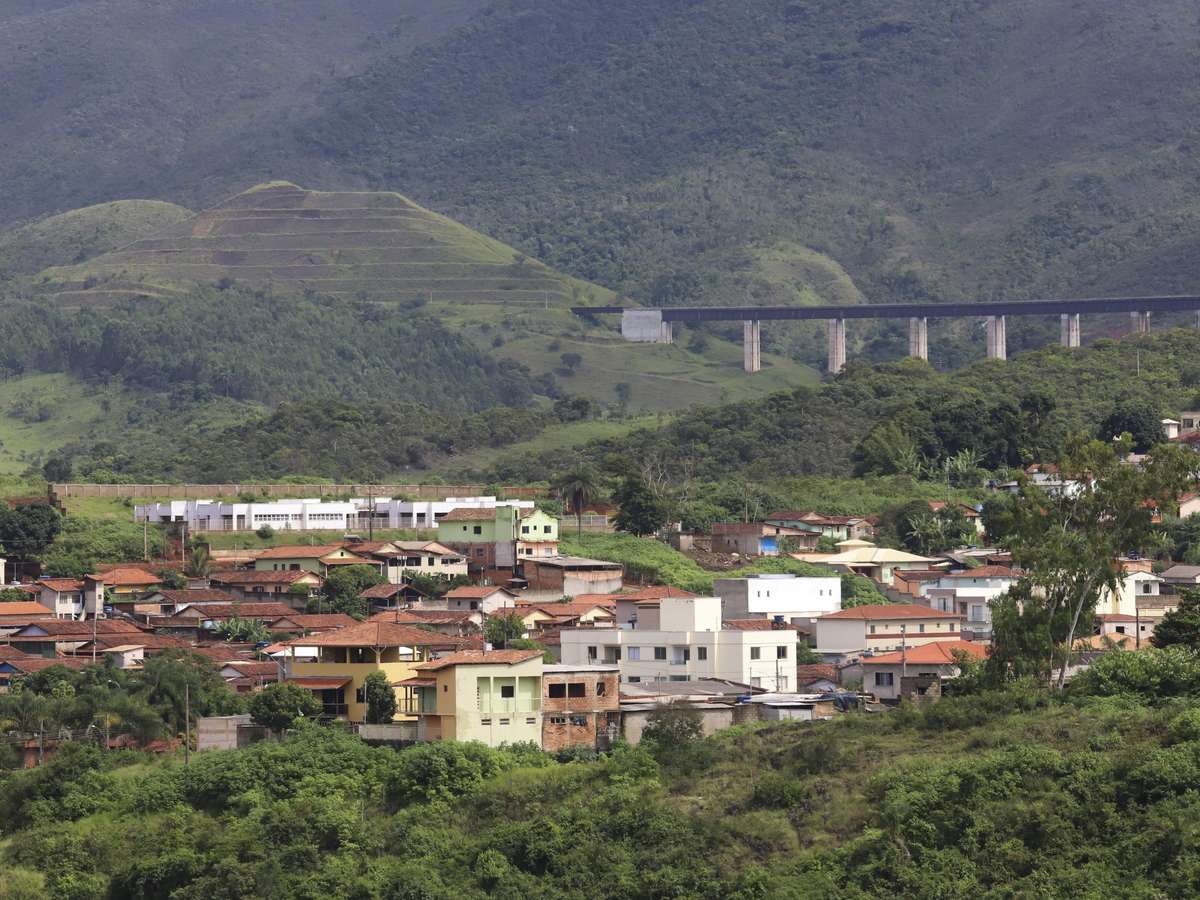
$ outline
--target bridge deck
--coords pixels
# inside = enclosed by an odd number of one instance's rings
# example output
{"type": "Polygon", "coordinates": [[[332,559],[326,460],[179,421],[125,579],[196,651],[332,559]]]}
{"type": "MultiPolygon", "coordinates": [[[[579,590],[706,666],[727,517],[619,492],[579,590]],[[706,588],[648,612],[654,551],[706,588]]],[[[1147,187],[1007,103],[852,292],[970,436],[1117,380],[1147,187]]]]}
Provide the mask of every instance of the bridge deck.
{"type": "MultiPolygon", "coordinates": [[[[661,307],[663,322],[854,319],[939,318],[1079,314],[1097,314],[1127,312],[1186,312],[1200,310],[1200,295],[1166,296],[1008,301],[988,301],[938,304],[928,303],[874,304],[840,306],[661,307]]],[[[628,307],[604,306],[600,307],[572,307],[572,312],[578,315],[613,314],[624,312],[628,307]]]]}

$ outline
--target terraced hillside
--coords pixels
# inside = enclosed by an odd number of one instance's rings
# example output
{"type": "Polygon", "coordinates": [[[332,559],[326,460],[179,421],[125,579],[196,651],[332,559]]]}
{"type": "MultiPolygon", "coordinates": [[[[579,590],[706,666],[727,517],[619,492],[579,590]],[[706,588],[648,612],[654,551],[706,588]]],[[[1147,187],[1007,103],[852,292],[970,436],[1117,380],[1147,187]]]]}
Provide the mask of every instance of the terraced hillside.
{"type": "Polygon", "coordinates": [[[78,265],[52,268],[40,274],[38,282],[68,305],[94,305],[130,295],[160,296],[195,284],[229,282],[313,291],[321,294],[416,302],[456,301],[477,302],[514,301],[556,306],[590,292],[596,300],[607,300],[611,294],[562,276],[507,246],[422,207],[396,193],[317,192],[286,182],[273,182],[255,187],[164,231],[78,265]]]}

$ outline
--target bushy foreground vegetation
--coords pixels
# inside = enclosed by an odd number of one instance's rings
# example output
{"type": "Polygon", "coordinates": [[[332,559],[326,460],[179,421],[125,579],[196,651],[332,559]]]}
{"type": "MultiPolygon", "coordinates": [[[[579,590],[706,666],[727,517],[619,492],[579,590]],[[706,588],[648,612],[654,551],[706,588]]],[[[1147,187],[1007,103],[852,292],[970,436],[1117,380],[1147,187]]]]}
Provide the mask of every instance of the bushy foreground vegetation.
{"type": "Polygon", "coordinates": [[[1200,887],[1195,784],[1200,775],[1200,664],[1193,653],[1113,653],[1062,699],[1023,683],[883,715],[852,713],[829,723],[739,727],[702,740],[684,715],[661,715],[647,743],[594,759],[583,753],[554,758],[528,746],[500,750],[446,742],[399,751],[369,747],[337,729],[305,725],[286,740],[195,756],[189,766],[75,744],[39,770],[8,773],[0,783],[3,896],[84,898],[383,897],[726,898],[1009,897],[1192,896],[1200,887]],[[1168,685],[1158,675],[1128,676],[1128,668],[1187,669],[1189,678],[1168,685]]]}

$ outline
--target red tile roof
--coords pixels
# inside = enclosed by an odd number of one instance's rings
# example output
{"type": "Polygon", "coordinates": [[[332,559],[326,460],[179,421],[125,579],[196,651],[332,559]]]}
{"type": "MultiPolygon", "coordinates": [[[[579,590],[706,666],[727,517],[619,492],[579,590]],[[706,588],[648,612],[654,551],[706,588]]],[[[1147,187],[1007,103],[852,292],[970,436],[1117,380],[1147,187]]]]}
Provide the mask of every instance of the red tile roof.
{"type": "Polygon", "coordinates": [[[463,624],[470,623],[472,615],[478,615],[478,612],[464,611],[418,610],[390,610],[380,612],[369,617],[368,621],[376,621],[393,622],[399,624],[463,624]]]}
{"type": "Polygon", "coordinates": [[[177,616],[187,618],[191,612],[197,612],[200,619],[227,619],[235,617],[246,619],[252,618],[268,620],[272,620],[292,615],[295,611],[281,602],[235,602],[230,604],[212,603],[188,608],[179,612],[177,616]]]}
{"type": "Polygon", "coordinates": [[[178,605],[214,602],[221,603],[228,603],[236,601],[236,596],[222,590],[209,588],[207,589],[163,589],[156,593],[170,602],[178,605]]]}
{"type": "Polygon", "coordinates": [[[986,565],[975,568],[947,574],[943,577],[952,578],[983,578],[1006,577],[1016,578],[1020,575],[1010,567],[995,565],[986,565]]]}
{"type": "Polygon", "coordinates": [[[30,640],[37,639],[41,635],[24,635],[23,632],[33,628],[44,631],[49,638],[91,637],[94,631],[97,635],[106,634],[144,634],[143,630],[134,624],[121,620],[106,619],[82,621],[52,619],[35,622],[18,630],[10,637],[19,640],[27,636],[30,640]]]}
{"type": "Polygon", "coordinates": [[[247,660],[233,660],[225,663],[225,667],[233,668],[244,677],[265,676],[278,677],[280,666],[275,662],[263,662],[247,660]]]}
{"type": "Polygon", "coordinates": [[[359,597],[367,599],[388,599],[405,590],[407,585],[394,584],[386,582],[373,585],[360,592],[359,597]]]}
{"type": "Polygon", "coordinates": [[[20,660],[15,658],[6,660],[7,663],[25,674],[39,672],[57,665],[61,665],[71,669],[81,669],[91,664],[90,658],[68,657],[60,657],[48,658],[37,656],[28,656],[20,660]]]}
{"type": "Polygon", "coordinates": [[[320,579],[316,573],[303,570],[264,571],[236,570],[213,572],[210,576],[210,581],[218,583],[231,584],[290,584],[306,577],[320,579]]]}
{"type": "Polygon", "coordinates": [[[954,655],[955,651],[962,652],[975,659],[984,659],[987,654],[986,646],[979,643],[957,640],[953,641],[936,641],[908,649],[903,653],[899,651],[870,657],[861,657],[860,662],[864,665],[898,665],[902,663],[932,665],[953,665],[956,661],[954,655]]]}
{"type": "Polygon", "coordinates": [[[301,638],[294,642],[306,646],[364,647],[431,646],[441,647],[462,645],[461,639],[411,626],[375,620],[365,622],[310,637],[301,638]]]}
{"type": "Polygon", "coordinates": [[[497,592],[513,593],[502,587],[496,586],[460,586],[451,590],[445,595],[447,599],[483,599],[489,597],[497,592]]]}
{"type": "Polygon", "coordinates": [[[12,659],[26,658],[27,654],[10,645],[4,644],[0,644],[0,661],[12,659]]]}
{"type": "Polygon", "coordinates": [[[351,626],[358,624],[357,620],[346,614],[304,614],[290,613],[270,623],[273,630],[280,630],[274,626],[289,622],[305,629],[330,629],[351,626]]]}
{"type": "Polygon", "coordinates": [[[345,686],[351,683],[352,679],[350,676],[294,676],[287,679],[287,683],[292,683],[309,690],[330,690],[345,686]]]}
{"type": "Polygon", "coordinates": [[[285,545],[265,549],[259,554],[258,559],[318,559],[335,552],[344,549],[343,544],[332,544],[330,545],[285,545]]]}
{"type": "Polygon", "coordinates": [[[460,508],[454,508],[440,518],[438,522],[484,521],[494,521],[497,515],[496,509],[460,508]]]}
{"type": "Polygon", "coordinates": [[[542,656],[542,650],[526,650],[509,649],[504,650],[480,651],[470,650],[453,653],[435,660],[416,664],[413,669],[425,671],[435,671],[455,665],[494,664],[516,664],[542,656]]]}
{"type": "Polygon", "coordinates": [[[118,567],[111,570],[90,576],[95,579],[104,582],[106,586],[121,587],[119,586],[147,587],[161,583],[162,578],[152,574],[142,569],[131,567],[118,567]]]}
{"type": "Polygon", "coordinates": [[[915,604],[884,604],[882,605],[867,605],[841,610],[837,612],[825,614],[821,619],[858,620],[885,620],[943,618],[953,618],[960,619],[964,617],[955,613],[946,612],[915,604]]]}
{"type": "Polygon", "coordinates": [[[652,585],[643,587],[618,595],[617,599],[639,602],[660,600],[667,597],[676,598],[693,598],[699,595],[679,588],[661,585],[652,585]]]}
{"type": "Polygon", "coordinates": [[[25,619],[52,618],[53,614],[49,608],[36,601],[11,601],[9,602],[0,602],[0,620],[19,617],[25,619]]]}
{"type": "Polygon", "coordinates": [[[821,680],[826,680],[837,683],[837,670],[835,666],[828,664],[803,664],[796,667],[797,673],[796,684],[798,688],[814,681],[821,680]]]}
{"type": "Polygon", "coordinates": [[[81,580],[66,578],[42,578],[37,581],[36,584],[45,586],[51,590],[62,593],[64,592],[82,591],[85,583],[81,580]]]}
{"type": "Polygon", "coordinates": [[[534,610],[539,610],[553,616],[581,616],[598,609],[607,615],[601,617],[613,617],[616,604],[584,601],[576,600],[572,602],[553,602],[524,605],[518,609],[519,614],[527,614],[534,610]]]}

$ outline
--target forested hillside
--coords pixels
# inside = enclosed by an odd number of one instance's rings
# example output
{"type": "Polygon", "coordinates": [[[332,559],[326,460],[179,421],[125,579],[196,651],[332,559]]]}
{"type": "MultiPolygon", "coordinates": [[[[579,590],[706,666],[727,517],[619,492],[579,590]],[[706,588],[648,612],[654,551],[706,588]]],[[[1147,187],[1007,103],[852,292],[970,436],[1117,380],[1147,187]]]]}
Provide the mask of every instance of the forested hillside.
{"type": "MultiPolygon", "coordinates": [[[[735,478],[770,482],[793,475],[924,474],[940,480],[944,461],[964,453],[973,466],[994,470],[1050,459],[1070,432],[1099,433],[1111,414],[1125,431],[1125,420],[1156,423],[1200,403],[1200,332],[1180,330],[1124,341],[1101,340],[1089,347],[1069,351],[1055,345],[1015,356],[1006,362],[986,360],[952,373],[939,373],[920,360],[874,365],[852,361],[844,372],[828,384],[775,395],[760,401],[692,409],[659,427],[639,429],[622,438],[595,442],[581,449],[581,456],[615,471],[625,471],[630,461],[674,484],[735,478]]],[[[531,477],[554,466],[554,459],[525,453],[520,457],[500,457],[491,474],[501,479],[531,477]]]]}
{"type": "MultiPolygon", "coordinates": [[[[480,744],[433,743],[402,750],[368,747],[353,735],[305,723],[291,739],[193,756],[190,767],[76,742],[43,768],[0,775],[0,855],[6,896],[14,898],[358,898],[702,898],[844,900],[899,896],[956,900],[1037,896],[1060,898],[1193,896],[1198,888],[1194,838],[1200,717],[1196,708],[1197,666],[1194,653],[1176,648],[1170,654],[1114,653],[1098,677],[1081,679],[1065,701],[1025,684],[882,715],[846,714],[831,722],[736,728],[702,740],[685,714],[662,716],[644,744],[595,759],[584,753],[556,758],[527,745],[495,750],[480,744]]],[[[106,699],[107,686],[76,675],[80,690],[49,694],[53,669],[42,677],[48,692],[25,703],[85,709],[106,699]]]]}
{"type": "MultiPolygon", "coordinates": [[[[1064,0],[952,0],[942,3],[817,0],[670,0],[649,4],[627,0],[510,0],[424,4],[292,4],[286,17],[264,4],[159,4],[136,19],[140,5],[113,0],[102,22],[90,4],[27,2],[7,7],[0,46],[6,92],[2,104],[5,194],[0,219],[26,217],[104,199],[159,196],[198,209],[254,182],[283,177],[329,188],[368,185],[400,191],[566,272],[651,303],[962,298],[1192,289],[1197,174],[1194,59],[1200,28],[1193,4],[1171,0],[1148,7],[1108,0],[1081,5],[1064,0]],[[119,38],[135,20],[139,41],[119,38]],[[161,75],[166,59],[186,74],[161,75]]],[[[765,335],[770,346],[812,351],[812,338],[780,328],[765,335]]]]}

